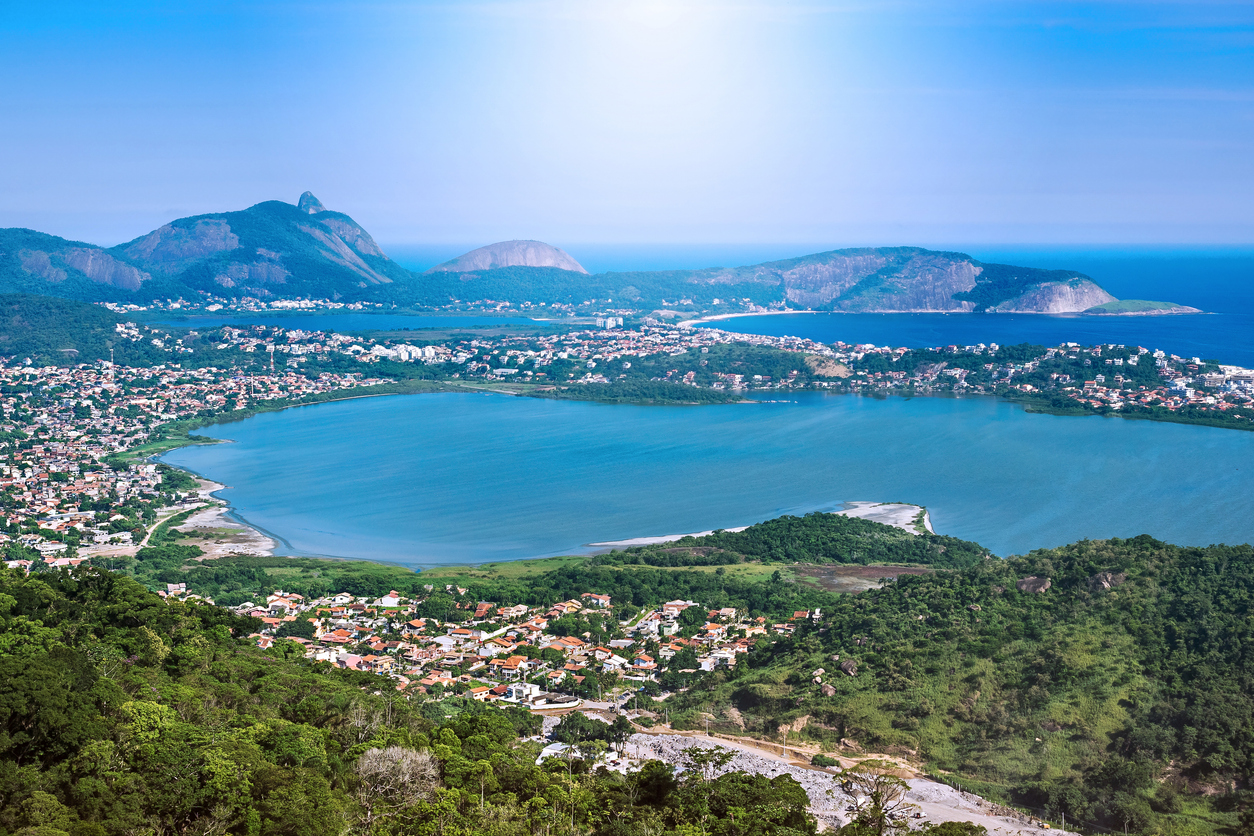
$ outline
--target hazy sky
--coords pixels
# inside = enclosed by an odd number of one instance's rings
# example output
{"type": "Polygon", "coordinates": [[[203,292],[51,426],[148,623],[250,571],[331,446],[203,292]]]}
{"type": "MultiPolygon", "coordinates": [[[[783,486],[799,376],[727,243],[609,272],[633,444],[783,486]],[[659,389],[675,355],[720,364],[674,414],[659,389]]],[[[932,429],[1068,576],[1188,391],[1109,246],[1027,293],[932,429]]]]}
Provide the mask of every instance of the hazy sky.
{"type": "Polygon", "coordinates": [[[239,208],[312,189],[328,207],[348,212],[385,244],[537,238],[565,245],[580,242],[830,242],[834,244],[973,242],[1254,242],[1254,4],[1247,2],[734,2],[591,0],[475,3],[369,2],[49,2],[0,5],[0,222],[109,245],[135,237],[177,216],[239,208]]]}

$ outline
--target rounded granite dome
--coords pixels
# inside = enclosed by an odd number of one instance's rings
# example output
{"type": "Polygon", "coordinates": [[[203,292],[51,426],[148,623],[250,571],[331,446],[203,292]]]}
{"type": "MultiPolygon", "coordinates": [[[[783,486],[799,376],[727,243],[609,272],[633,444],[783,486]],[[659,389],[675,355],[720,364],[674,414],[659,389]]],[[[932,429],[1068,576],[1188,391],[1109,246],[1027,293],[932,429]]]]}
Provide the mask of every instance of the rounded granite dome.
{"type": "Polygon", "coordinates": [[[435,267],[427,272],[465,272],[517,266],[554,268],[587,274],[586,270],[566,252],[543,242],[530,240],[515,240],[492,244],[476,249],[435,267]]]}

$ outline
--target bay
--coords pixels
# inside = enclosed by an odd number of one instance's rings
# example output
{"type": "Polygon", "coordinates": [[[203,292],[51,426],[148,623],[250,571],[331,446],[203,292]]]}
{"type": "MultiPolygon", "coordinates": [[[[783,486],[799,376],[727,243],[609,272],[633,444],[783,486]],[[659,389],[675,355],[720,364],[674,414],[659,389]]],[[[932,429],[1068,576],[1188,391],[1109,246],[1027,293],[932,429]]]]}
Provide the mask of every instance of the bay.
{"type": "Polygon", "coordinates": [[[379,559],[417,566],[513,559],[585,551],[588,543],[746,525],[783,514],[835,509],[848,500],[912,502],[928,506],[936,531],[978,541],[1001,556],[1075,541],[1146,533],[1179,544],[1239,543],[1254,540],[1254,433],[1110,418],[1035,415],[991,398],[877,399],[816,394],[795,395],[787,402],[695,407],[650,407],[550,401],[497,395],[445,394],[372,398],[286,410],[209,428],[207,434],[234,443],[176,449],[163,459],[231,486],[222,493],[242,519],[284,539],[289,553],[379,559]]]}

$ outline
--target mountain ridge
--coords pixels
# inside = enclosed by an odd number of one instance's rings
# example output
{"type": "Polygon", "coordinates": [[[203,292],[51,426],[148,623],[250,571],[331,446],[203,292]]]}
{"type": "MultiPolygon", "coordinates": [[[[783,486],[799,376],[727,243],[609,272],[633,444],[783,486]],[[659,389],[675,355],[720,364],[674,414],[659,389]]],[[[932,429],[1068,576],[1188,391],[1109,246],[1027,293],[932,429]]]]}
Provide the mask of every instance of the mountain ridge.
{"type": "Polygon", "coordinates": [[[976,312],[1075,313],[1118,302],[1091,277],[1075,271],[1051,270],[981,262],[967,254],[910,247],[840,249],[754,265],[683,270],[590,273],[565,251],[540,241],[512,240],[480,247],[419,274],[392,261],[369,233],[348,215],[328,209],[308,190],[293,204],[271,199],[239,211],[208,213],[176,219],[134,240],[107,248],[26,229],[0,229],[0,292],[36,293],[92,301],[140,301],[182,297],[323,298],[424,306],[478,299],[538,304],[588,305],[619,300],[645,310],[682,304],[706,311],[769,305],[844,312],[976,312]]]}

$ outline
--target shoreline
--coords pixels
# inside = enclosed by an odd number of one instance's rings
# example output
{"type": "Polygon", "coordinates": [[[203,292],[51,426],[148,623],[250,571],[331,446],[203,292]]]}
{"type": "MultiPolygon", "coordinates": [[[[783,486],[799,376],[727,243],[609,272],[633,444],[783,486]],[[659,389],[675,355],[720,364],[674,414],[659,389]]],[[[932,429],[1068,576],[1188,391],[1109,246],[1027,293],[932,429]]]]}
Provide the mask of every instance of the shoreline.
{"type": "MultiPolygon", "coordinates": [[[[820,512],[863,519],[897,528],[914,535],[921,534],[917,526],[922,525],[928,533],[935,534],[927,507],[908,503],[891,503],[872,501],[859,500],[842,502],[844,508],[834,511],[820,512]]],[[[693,533],[635,537],[618,540],[586,543],[584,547],[605,548],[624,548],[636,546],[655,545],[678,541],[687,537],[700,537],[712,535],[716,530],[709,530],[693,533]]],[[[734,533],[740,533],[755,524],[717,530],[734,533]]]]}
{"type": "Polygon", "coordinates": [[[211,505],[197,512],[176,528],[188,535],[188,544],[200,547],[206,553],[197,559],[203,561],[229,556],[273,556],[279,545],[278,540],[234,515],[235,511],[228,501],[216,494],[228,487],[193,473],[199,483],[199,497],[211,505]]]}

